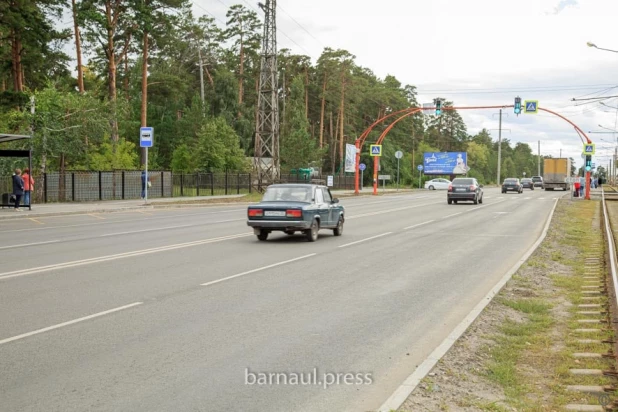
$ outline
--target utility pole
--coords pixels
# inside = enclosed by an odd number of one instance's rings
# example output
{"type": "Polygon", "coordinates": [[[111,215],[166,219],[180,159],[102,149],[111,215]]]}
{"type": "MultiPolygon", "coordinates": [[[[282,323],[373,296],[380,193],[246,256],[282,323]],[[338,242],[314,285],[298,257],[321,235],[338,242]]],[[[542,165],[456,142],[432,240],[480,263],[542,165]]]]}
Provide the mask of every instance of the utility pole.
{"type": "Polygon", "coordinates": [[[541,157],[540,150],[540,139],[538,142],[538,176],[541,176],[541,157]]]}
{"type": "Polygon", "coordinates": [[[562,149],[560,149],[560,154],[559,158],[562,158],[562,149]]]}
{"type": "Polygon", "coordinates": [[[276,22],[276,0],[266,0],[265,4],[257,3],[265,13],[259,86],[258,103],[258,116],[256,128],[254,157],[256,163],[257,181],[256,190],[261,193],[269,183],[279,178],[279,108],[277,61],[276,22]],[[268,157],[272,161],[268,162],[268,157]]]}
{"type": "Polygon", "coordinates": [[[201,52],[201,46],[198,42],[198,54],[199,60],[200,82],[200,87],[202,106],[202,111],[204,117],[205,115],[205,94],[204,87],[203,66],[203,60],[201,52]]]}
{"type": "Polygon", "coordinates": [[[501,174],[501,145],[502,123],[502,109],[500,109],[499,112],[499,127],[498,132],[499,130],[498,143],[498,152],[497,171],[497,175],[496,184],[499,185],[501,184],[501,178],[500,180],[501,174]]]}

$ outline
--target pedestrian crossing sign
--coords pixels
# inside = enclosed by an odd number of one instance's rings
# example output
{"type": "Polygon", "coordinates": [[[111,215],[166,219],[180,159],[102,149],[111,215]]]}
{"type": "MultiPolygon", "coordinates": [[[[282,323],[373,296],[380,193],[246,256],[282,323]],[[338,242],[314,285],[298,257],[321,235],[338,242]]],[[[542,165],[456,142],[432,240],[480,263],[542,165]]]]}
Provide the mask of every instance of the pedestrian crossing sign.
{"type": "Polygon", "coordinates": [[[589,143],[591,144],[584,144],[583,156],[584,155],[594,155],[595,153],[595,144],[593,143],[589,143]]]}
{"type": "Polygon", "coordinates": [[[370,155],[373,156],[381,156],[381,151],[382,145],[371,145],[370,148],[370,155]]]}
{"type": "Polygon", "coordinates": [[[524,101],[524,113],[527,113],[534,114],[538,113],[538,102],[539,101],[535,100],[524,101]]]}

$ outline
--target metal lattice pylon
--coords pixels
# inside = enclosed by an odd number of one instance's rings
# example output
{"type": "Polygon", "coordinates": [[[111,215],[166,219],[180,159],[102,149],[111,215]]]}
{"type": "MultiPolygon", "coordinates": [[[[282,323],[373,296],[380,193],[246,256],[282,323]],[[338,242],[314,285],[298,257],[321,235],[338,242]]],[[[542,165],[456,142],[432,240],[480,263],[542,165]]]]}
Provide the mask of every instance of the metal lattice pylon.
{"type": "Polygon", "coordinates": [[[279,124],[277,60],[276,25],[276,0],[266,0],[266,4],[258,3],[265,14],[259,87],[258,104],[258,115],[255,139],[255,167],[257,175],[256,189],[262,193],[266,186],[279,178],[279,124]]]}

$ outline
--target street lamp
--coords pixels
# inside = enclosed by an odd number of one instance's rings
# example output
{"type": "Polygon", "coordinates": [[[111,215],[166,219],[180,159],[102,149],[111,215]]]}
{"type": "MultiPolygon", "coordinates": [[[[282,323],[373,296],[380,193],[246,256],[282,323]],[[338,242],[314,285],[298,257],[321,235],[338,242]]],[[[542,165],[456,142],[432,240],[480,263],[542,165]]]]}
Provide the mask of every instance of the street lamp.
{"type": "Polygon", "coordinates": [[[586,42],[587,46],[590,47],[596,48],[600,50],[610,51],[611,52],[618,53],[618,51],[609,49],[601,48],[599,47],[595,44],[591,42],[586,42]]]}

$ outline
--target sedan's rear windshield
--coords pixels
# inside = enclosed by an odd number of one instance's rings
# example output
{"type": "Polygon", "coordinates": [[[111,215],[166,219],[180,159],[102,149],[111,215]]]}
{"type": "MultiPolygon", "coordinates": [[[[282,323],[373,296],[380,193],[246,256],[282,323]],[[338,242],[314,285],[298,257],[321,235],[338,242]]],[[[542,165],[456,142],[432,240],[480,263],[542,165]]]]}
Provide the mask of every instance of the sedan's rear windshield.
{"type": "Polygon", "coordinates": [[[505,179],[505,183],[516,183],[517,181],[517,179],[505,179]]]}
{"type": "Polygon", "coordinates": [[[542,181],[542,177],[532,177],[532,181],[536,182],[541,181],[542,181]]]}
{"type": "Polygon", "coordinates": [[[458,185],[456,184],[466,185],[470,185],[474,184],[473,179],[465,179],[461,178],[463,179],[454,179],[452,183],[458,185]]]}
{"type": "Polygon", "coordinates": [[[269,187],[264,194],[262,200],[265,201],[288,201],[307,202],[311,202],[312,198],[312,192],[311,187],[269,187]]]}

